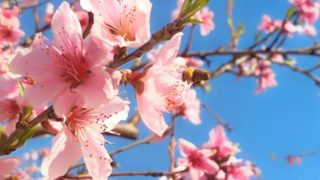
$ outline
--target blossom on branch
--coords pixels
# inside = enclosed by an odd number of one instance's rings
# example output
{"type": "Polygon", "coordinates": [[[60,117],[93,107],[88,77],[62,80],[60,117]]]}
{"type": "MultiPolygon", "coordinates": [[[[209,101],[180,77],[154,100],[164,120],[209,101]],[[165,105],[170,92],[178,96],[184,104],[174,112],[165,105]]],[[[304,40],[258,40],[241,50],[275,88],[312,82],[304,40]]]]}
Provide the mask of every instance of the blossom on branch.
{"type": "Polygon", "coordinates": [[[105,149],[105,140],[102,133],[110,131],[117,125],[120,120],[127,119],[129,108],[128,106],[129,102],[116,97],[107,103],[102,105],[97,108],[92,108],[86,105],[84,99],[77,95],[71,93],[59,98],[54,105],[56,113],[59,117],[63,117],[64,121],[64,125],[61,131],[54,138],[50,152],[44,159],[41,169],[43,175],[49,179],[54,179],[65,174],[71,166],[76,164],[80,159],[82,155],[90,175],[95,179],[106,179],[111,174],[112,168],[110,164],[112,160],[105,149]]]}
{"type": "Polygon", "coordinates": [[[19,166],[21,162],[19,158],[9,157],[3,157],[5,158],[0,158],[0,179],[4,179],[12,177],[11,176],[11,172],[12,174],[15,169],[15,168],[19,166]]]}
{"type": "Polygon", "coordinates": [[[138,47],[142,45],[148,41],[151,35],[150,32],[150,16],[152,5],[149,0],[101,0],[80,0],[83,9],[90,11],[94,14],[94,23],[91,32],[92,35],[100,38],[104,41],[114,46],[127,47],[138,47]]]}
{"type": "Polygon", "coordinates": [[[186,93],[190,86],[187,82],[182,81],[182,73],[185,66],[185,61],[180,58],[176,58],[180,45],[182,33],[178,33],[161,47],[152,51],[149,56],[151,62],[144,71],[143,73],[135,73],[131,78],[131,82],[135,88],[138,108],[140,114],[143,121],[147,126],[150,129],[161,137],[167,128],[167,125],[164,120],[162,113],[167,112],[174,114],[178,112],[180,108],[183,104],[186,96],[186,93]]]}
{"type": "Polygon", "coordinates": [[[18,17],[19,14],[15,7],[13,9],[9,9],[5,7],[0,7],[0,47],[4,45],[15,45],[19,43],[19,38],[25,35],[25,34],[20,28],[20,21],[18,17]]]}
{"type": "Polygon", "coordinates": [[[114,72],[107,72],[103,65],[109,62],[105,58],[110,52],[106,50],[102,44],[96,44],[97,40],[94,41],[92,37],[87,37],[84,41],[82,38],[82,30],[77,16],[71,9],[67,2],[63,2],[54,15],[52,21],[52,28],[54,35],[54,43],[52,43],[46,38],[39,33],[35,38],[31,48],[29,52],[25,54],[20,54],[11,62],[11,70],[15,73],[32,78],[35,84],[25,87],[25,96],[29,103],[33,107],[41,107],[52,101],[54,102],[58,97],[66,93],[71,92],[79,94],[84,97],[87,104],[93,107],[97,106],[115,96],[115,91],[114,81],[119,81],[121,77],[114,76],[114,72]]]}

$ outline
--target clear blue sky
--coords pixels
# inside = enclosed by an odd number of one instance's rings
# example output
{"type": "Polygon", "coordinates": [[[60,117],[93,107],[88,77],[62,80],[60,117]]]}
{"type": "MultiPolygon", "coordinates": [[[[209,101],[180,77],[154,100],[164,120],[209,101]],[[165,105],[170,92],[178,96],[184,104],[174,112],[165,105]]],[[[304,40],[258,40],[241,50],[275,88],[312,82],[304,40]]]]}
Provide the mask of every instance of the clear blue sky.
{"type": "MultiPolygon", "coordinates": [[[[261,169],[264,180],[320,180],[319,168],[320,156],[306,158],[300,166],[289,166],[283,158],[288,154],[294,154],[305,153],[316,150],[320,150],[320,103],[319,90],[312,81],[299,74],[294,73],[287,69],[274,66],[277,76],[278,86],[258,95],[253,94],[256,84],[255,80],[242,78],[238,81],[233,75],[224,75],[211,81],[212,91],[208,93],[203,93],[202,89],[198,89],[200,99],[215,110],[221,117],[231,125],[234,131],[228,134],[231,140],[240,144],[241,152],[239,157],[251,160],[261,169]],[[270,153],[277,154],[277,160],[270,160],[270,153]]],[[[261,22],[261,17],[265,12],[274,18],[283,18],[289,5],[288,1],[266,0],[237,0],[235,4],[234,19],[236,23],[241,22],[245,24],[245,34],[241,40],[239,48],[252,44],[257,25],[261,22]]],[[[152,145],[145,145],[116,156],[116,160],[121,166],[118,171],[164,170],[168,169],[167,140],[163,142],[152,145]]],[[[226,1],[218,0],[213,0],[208,4],[215,13],[216,30],[208,37],[204,38],[199,35],[198,28],[192,46],[194,50],[204,49],[209,50],[229,43],[229,31],[226,24],[226,1]]],[[[215,126],[215,120],[202,110],[201,116],[203,123],[198,127],[180,118],[177,125],[177,136],[182,137],[198,145],[207,141],[209,130],[215,126]]],[[[171,12],[176,6],[175,0],[153,0],[152,23],[152,33],[170,21],[171,12]]],[[[301,47],[312,44],[312,40],[308,37],[295,36],[287,41],[285,48],[301,47]]],[[[42,146],[49,146],[50,141],[37,140],[28,143],[25,149],[36,149],[42,146]]],[[[107,138],[117,144],[108,146],[109,151],[131,142],[127,140],[123,141],[115,138],[107,138]]],[[[33,26],[30,22],[30,12],[23,18],[22,27],[28,29],[28,33],[32,33],[33,26]]],[[[316,60],[297,55],[298,64],[306,65],[316,60]]],[[[218,58],[211,58],[214,67],[229,59],[228,57],[218,58]]],[[[148,136],[149,132],[142,123],[140,137],[148,136]]],[[[153,179],[155,178],[129,177],[127,179],[153,179]]],[[[131,90],[126,96],[132,97],[131,90]]],[[[21,154],[22,151],[18,151],[14,154],[21,154]]],[[[122,177],[113,179],[126,179],[122,177]]],[[[177,156],[181,155],[177,151],[177,156]]]]}

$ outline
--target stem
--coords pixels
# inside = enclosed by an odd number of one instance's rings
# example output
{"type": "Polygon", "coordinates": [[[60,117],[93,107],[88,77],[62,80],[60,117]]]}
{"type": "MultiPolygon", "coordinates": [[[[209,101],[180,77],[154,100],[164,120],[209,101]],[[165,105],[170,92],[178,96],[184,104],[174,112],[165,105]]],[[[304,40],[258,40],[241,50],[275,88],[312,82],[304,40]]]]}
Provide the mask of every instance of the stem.
{"type": "MultiPolygon", "coordinates": [[[[168,148],[170,161],[169,170],[172,171],[173,171],[176,166],[175,157],[175,149],[176,145],[175,134],[175,128],[176,118],[174,114],[172,117],[172,126],[170,134],[170,139],[168,148]]],[[[174,176],[173,179],[175,179],[174,176]]]]}
{"type": "Polygon", "coordinates": [[[113,156],[120,153],[125,151],[129,149],[131,149],[138,146],[143,144],[147,144],[151,142],[150,141],[154,138],[154,136],[150,136],[150,137],[145,138],[141,140],[135,142],[131,144],[125,146],[118,149],[113,152],[110,153],[110,156],[113,156]]]}
{"type": "Polygon", "coordinates": [[[5,155],[10,153],[16,149],[17,147],[18,149],[18,144],[17,144],[20,138],[42,121],[56,116],[54,113],[53,108],[51,105],[49,108],[44,111],[39,115],[37,117],[30,121],[26,127],[22,126],[18,128],[4,141],[0,144],[0,155],[5,155]]]}
{"type": "Polygon", "coordinates": [[[116,68],[123,65],[133,59],[141,57],[143,53],[150,51],[154,46],[162,41],[168,40],[172,38],[175,34],[183,30],[184,26],[184,25],[180,19],[178,19],[173,22],[168,24],[165,26],[160,30],[153,34],[151,39],[146,43],[142,46],[128,55],[120,59],[117,59],[111,63],[110,67],[112,68],[116,68]]]}

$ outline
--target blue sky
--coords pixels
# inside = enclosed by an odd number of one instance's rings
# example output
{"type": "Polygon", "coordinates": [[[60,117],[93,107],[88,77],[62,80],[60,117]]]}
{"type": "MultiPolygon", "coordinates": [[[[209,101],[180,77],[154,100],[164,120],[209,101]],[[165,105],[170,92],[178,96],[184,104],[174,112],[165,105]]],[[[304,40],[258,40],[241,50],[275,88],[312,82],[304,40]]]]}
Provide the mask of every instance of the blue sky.
{"type": "MultiPolygon", "coordinates": [[[[320,103],[319,90],[312,81],[301,75],[284,68],[274,66],[277,76],[278,86],[258,95],[253,94],[256,84],[255,80],[243,78],[237,80],[233,75],[224,75],[210,82],[212,89],[210,93],[205,93],[198,88],[199,98],[216,112],[235,129],[228,135],[233,142],[239,143],[242,150],[239,157],[253,161],[261,169],[264,180],[320,180],[319,170],[320,156],[307,157],[300,166],[290,166],[285,162],[284,157],[289,154],[296,154],[305,153],[316,150],[320,150],[320,113],[319,108],[320,103]],[[269,154],[275,154],[278,159],[272,161],[269,154]]],[[[241,38],[239,48],[249,46],[254,40],[254,35],[263,14],[268,14],[272,17],[278,19],[283,18],[289,5],[288,1],[248,0],[237,0],[235,3],[234,18],[235,23],[243,22],[245,26],[245,35],[241,38]]],[[[144,145],[139,148],[130,150],[117,156],[115,159],[121,166],[118,171],[166,170],[168,168],[167,139],[163,142],[150,145],[144,145]]],[[[210,8],[215,12],[215,21],[216,28],[210,36],[204,38],[200,36],[197,28],[191,50],[211,50],[230,42],[229,31],[226,24],[226,1],[211,0],[209,4],[210,8]]],[[[203,110],[201,116],[203,123],[197,127],[180,118],[177,123],[177,136],[182,137],[198,145],[208,140],[208,133],[215,125],[215,120],[203,110]]],[[[151,21],[152,33],[170,21],[171,12],[176,6],[176,2],[172,0],[152,0],[153,8],[151,21]]],[[[284,48],[302,47],[313,43],[312,39],[308,37],[295,36],[287,40],[284,48]]],[[[50,145],[49,140],[37,140],[30,141],[24,150],[28,150],[50,145]]],[[[22,21],[22,27],[26,29],[28,33],[32,33],[33,25],[30,21],[31,12],[27,12],[22,21]]],[[[111,151],[132,141],[114,138],[107,138],[116,144],[107,147],[111,151]]],[[[296,56],[297,64],[308,65],[316,60],[305,56],[296,56]]],[[[228,57],[211,57],[213,68],[229,59],[228,57]]],[[[148,136],[149,132],[142,123],[139,127],[141,131],[140,138],[148,136]]],[[[129,177],[127,179],[153,179],[155,178],[129,177]]],[[[128,90],[126,95],[132,99],[132,91],[128,90]]],[[[14,154],[21,154],[23,150],[19,150],[14,154]]],[[[111,179],[126,179],[121,177],[111,179]]],[[[187,29],[185,35],[189,34],[187,29]]],[[[319,29],[319,23],[316,27],[319,29]]]]}

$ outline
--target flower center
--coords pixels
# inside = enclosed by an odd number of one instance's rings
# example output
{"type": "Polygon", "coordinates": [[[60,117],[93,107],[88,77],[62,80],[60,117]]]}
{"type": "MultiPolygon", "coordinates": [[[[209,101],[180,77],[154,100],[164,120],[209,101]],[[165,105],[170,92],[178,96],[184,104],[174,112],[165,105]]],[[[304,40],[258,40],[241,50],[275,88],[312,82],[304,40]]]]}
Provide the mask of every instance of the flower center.
{"type": "Polygon", "coordinates": [[[78,86],[84,82],[88,79],[91,73],[90,68],[89,70],[89,65],[85,62],[83,58],[79,59],[76,58],[72,60],[69,60],[69,58],[64,58],[64,60],[60,62],[61,69],[62,71],[61,76],[69,85],[70,89],[76,88],[78,86]]]}
{"type": "Polygon", "coordinates": [[[12,28],[5,26],[0,24],[0,33],[2,37],[6,38],[10,38],[12,35],[12,28]]]}
{"type": "Polygon", "coordinates": [[[189,156],[189,160],[193,167],[201,167],[203,160],[204,157],[202,156],[204,155],[199,152],[195,152],[193,153],[189,156]]]}
{"type": "Polygon", "coordinates": [[[165,106],[166,110],[172,113],[176,113],[179,107],[183,105],[183,95],[182,95],[185,89],[185,86],[181,81],[177,81],[173,86],[171,91],[168,94],[165,100],[165,106]]]}
{"type": "Polygon", "coordinates": [[[73,132],[77,129],[81,128],[90,124],[93,117],[92,109],[85,108],[76,106],[74,106],[70,111],[67,116],[67,119],[66,124],[69,129],[73,132]]]}
{"type": "Polygon", "coordinates": [[[117,36],[121,36],[127,41],[134,41],[135,39],[135,34],[132,29],[133,24],[135,21],[135,17],[136,7],[134,6],[130,8],[126,5],[122,5],[120,1],[120,6],[122,6],[122,15],[121,15],[118,23],[113,23],[113,25],[106,23],[105,24],[110,33],[117,36]]]}

